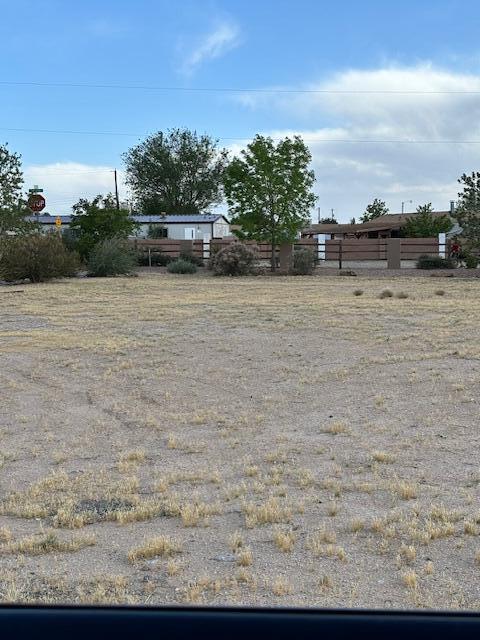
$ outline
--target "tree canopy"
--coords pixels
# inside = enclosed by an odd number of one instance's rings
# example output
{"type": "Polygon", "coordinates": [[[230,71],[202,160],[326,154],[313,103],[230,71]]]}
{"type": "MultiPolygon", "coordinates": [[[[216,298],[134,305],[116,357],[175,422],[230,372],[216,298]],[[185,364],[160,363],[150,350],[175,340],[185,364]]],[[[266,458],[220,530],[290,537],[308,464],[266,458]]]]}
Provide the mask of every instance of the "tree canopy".
{"type": "Polygon", "coordinates": [[[389,213],[389,209],[387,207],[385,202],[378,198],[375,198],[372,203],[367,206],[365,211],[360,219],[364,223],[374,219],[381,216],[389,213]]]}
{"type": "Polygon", "coordinates": [[[417,207],[416,213],[407,218],[406,224],[402,227],[404,237],[414,237],[423,238],[434,237],[441,233],[447,233],[452,228],[453,224],[452,220],[449,215],[433,216],[432,204],[428,203],[417,207]]]}
{"type": "Polygon", "coordinates": [[[463,185],[463,191],[458,194],[459,198],[454,216],[458,223],[462,228],[462,235],[466,241],[469,249],[480,249],[480,172],[473,172],[469,175],[464,173],[457,181],[463,185]]]}
{"type": "Polygon", "coordinates": [[[166,133],[159,132],[149,137],[143,142],[127,151],[123,156],[126,167],[126,182],[132,191],[137,208],[144,214],[193,214],[205,212],[208,208],[222,200],[222,189],[223,175],[228,162],[227,150],[219,150],[216,141],[206,134],[202,135],[186,129],[173,129],[166,133]]]}
{"type": "Polygon", "coordinates": [[[225,192],[233,224],[240,225],[242,229],[236,233],[240,238],[271,242],[272,246],[272,270],[276,269],[275,246],[282,243],[293,242],[298,236],[299,231],[310,223],[310,211],[315,202],[316,198],[312,191],[314,180],[314,172],[310,169],[311,155],[308,148],[299,136],[282,139],[276,145],[272,138],[258,135],[229,165],[225,175],[225,192]]]}
{"type": "Polygon", "coordinates": [[[25,200],[22,198],[23,176],[21,165],[21,156],[9,150],[7,145],[0,145],[0,238],[4,237],[12,233],[17,235],[32,230],[35,225],[26,221],[25,217],[29,212],[26,208],[25,200]]]}
{"type": "Polygon", "coordinates": [[[126,238],[134,232],[138,225],[130,218],[129,211],[124,209],[117,210],[115,198],[111,193],[104,196],[98,195],[90,201],[86,199],[80,199],[72,208],[74,213],[70,228],[77,241],[77,248],[82,258],[86,259],[96,244],[110,238],[126,238]]]}

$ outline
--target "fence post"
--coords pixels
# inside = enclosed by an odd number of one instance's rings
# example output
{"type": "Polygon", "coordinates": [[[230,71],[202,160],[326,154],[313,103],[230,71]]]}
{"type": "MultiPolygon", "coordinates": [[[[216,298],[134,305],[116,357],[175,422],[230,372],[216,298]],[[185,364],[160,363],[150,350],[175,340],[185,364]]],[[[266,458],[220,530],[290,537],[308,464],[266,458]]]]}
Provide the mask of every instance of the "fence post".
{"type": "Polygon", "coordinates": [[[339,248],[338,253],[339,267],[340,271],[342,268],[343,252],[342,239],[339,239],[339,248]]]}
{"type": "Polygon", "coordinates": [[[387,238],[387,269],[401,269],[401,238],[387,238]]]}
{"type": "Polygon", "coordinates": [[[151,256],[151,250],[149,246],[148,248],[148,260],[149,266],[151,269],[152,265],[151,256]]]}
{"type": "Polygon", "coordinates": [[[438,235],[438,244],[439,256],[443,258],[446,258],[446,248],[447,250],[446,243],[446,235],[445,233],[441,233],[439,234],[438,235]]]}

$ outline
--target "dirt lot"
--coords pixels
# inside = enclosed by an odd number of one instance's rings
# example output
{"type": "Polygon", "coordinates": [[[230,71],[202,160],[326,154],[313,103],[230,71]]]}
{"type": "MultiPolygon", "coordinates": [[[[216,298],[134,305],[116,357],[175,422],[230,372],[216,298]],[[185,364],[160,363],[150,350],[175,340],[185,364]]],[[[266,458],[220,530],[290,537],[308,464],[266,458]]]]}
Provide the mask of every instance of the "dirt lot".
{"type": "Polygon", "coordinates": [[[138,279],[78,280],[0,289],[0,598],[4,601],[186,603],[370,607],[480,608],[480,476],[479,461],[480,303],[478,279],[344,277],[223,279],[142,273],[138,279]],[[409,297],[378,297],[386,288],[409,297]]]}

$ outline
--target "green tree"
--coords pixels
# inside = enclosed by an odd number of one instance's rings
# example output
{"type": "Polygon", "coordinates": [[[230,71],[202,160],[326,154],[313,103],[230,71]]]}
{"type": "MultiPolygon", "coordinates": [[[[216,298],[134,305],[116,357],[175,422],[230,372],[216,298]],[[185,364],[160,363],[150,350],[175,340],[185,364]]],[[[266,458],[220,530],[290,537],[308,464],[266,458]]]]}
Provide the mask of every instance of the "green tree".
{"type": "Polygon", "coordinates": [[[25,216],[31,213],[26,209],[26,205],[22,196],[23,176],[21,166],[21,159],[20,155],[10,151],[7,145],[0,145],[0,239],[4,238],[8,235],[13,234],[18,235],[30,231],[36,226],[26,221],[25,216]]]}
{"type": "Polygon", "coordinates": [[[338,221],[333,217],[324,217],[326,218],[321,218],[318,223],[321,224],[338,224],[338,221]]]}
{"type": "Polygon", "coordinates": [[[389,210],[386,205],[384,201],[380,200],[379,198],[375,198],[372,203],[367,206],[365,211],[360,219],[362,223],[368,222],[378,217],[388,214],[389,210]]]}
{"type": "Polygon", "coordinates": [[[432,204],[430,203],[418,207],[415,214],[407,218],[406,222],[402,229],[404,237],[412,237],[423,238],[434,237],[441,233],[447,233],[452,228],[453,224],[452,219],[447,215],[435,216],[433,213],[432,204]]]}
{"type": "Polygon", "coordinates": [[[480,172],[473,172],[469,175],[463,174],[458,181],[463,187],[463,191],[458,194],[459,198],[455,212],[454,217],[462,228],[462,236],[466,241],[466,250],[476,250],[480,249],[480,172]]]}
{"type": "Polygon", "coordinates": [[[126,181],[132,191],[138,208],[145,214],[158,214],[164,212],[168,214],[192,214],[201,213],[222,200],[222,187],[223,175],[228,162],[227,151],[218,149],[217,142],[207,135],[199,135],[194,131],[183,129],[173,129],[166,134],[159,132],[149,137],[145,141],[131,149],[123,155],[126,167],[126,181]]]}
{"type": "Polygon", "coordinates": [[[87,259],[94,246],[107,239],[114,238],[126,238],[132,234],[138,226],[130,217],[128,210],[124,209],[117,210],[115,199],[111,193],[106,196],[98,195],[91,201],[82,198],[72,207],[74,213],[70,228],[77,239],[77,248],[82,258],[87,259]]]}
{"type": "Polygon", "coordinates": [[[271,269],[276,270],[275,247],[281,243],[292,242],[296,239],[300,230],[310,223],[310,210],[314,205],[316,198],[311,190],[315,179],[313,171],[309,169],[311,155],[308,148],[300,137],[286,138],[275,144],[272,138],[257,135],[240,156],[233,159],[225,174],[225,191],[233,224],[241,225],[241,230],[236,232],[241,239],[250,239],[270,242],[272,246],[271,269]]]}

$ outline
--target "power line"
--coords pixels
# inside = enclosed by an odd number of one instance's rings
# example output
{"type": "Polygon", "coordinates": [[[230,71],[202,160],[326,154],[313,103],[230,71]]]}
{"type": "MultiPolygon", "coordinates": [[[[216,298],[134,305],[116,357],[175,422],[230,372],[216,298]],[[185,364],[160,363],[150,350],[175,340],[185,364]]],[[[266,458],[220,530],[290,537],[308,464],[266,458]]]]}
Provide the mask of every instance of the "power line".
{"type": "Polygon", "coordinates": [[[69,88],[85,88],[127,90],[141,90],[171,92],[194,92],[217,93],[252,93],[275,94],[362,94],[369,95],[373,94],[396,95],[480,95],[480,91],[462,90],[366,90],[304,89],[261,88],[203,87],[190,87],[145,85],[93,83],[49,82],[9,81],[0,81],[0,86],[27,86],[69,88]]]}
{"type": "MultiPolygon", "coordinates": [[[[335,139],[327,138],[319,138],[305,139],[304,137],[304,141],[311,144],[315,143],[378,144],[474,144],[472,145],[480,144],[480,140],[431,140],[409,139],[357,139],[339,138],[335,139]]],[[[67,130],[40,129],[26,128],[12,128],[0,127],[1,131],[33,133],[61,134],[74,135],[124,136],[141,137],[148,135],[148,133],[132,133],[105,131],[89,131],[67,130]]],[[[252,140],[253,136],[247,137],[213,137],[223,141],[248,141],[252,140]]],[[[284,138],[278,137],[271,138],[276,141],[282,140],[284,138]]],[[[108,168],[101,171],[113,171],[108,168]]],[[[290,135],[296,135],[293,131],[290,135]]]]}

